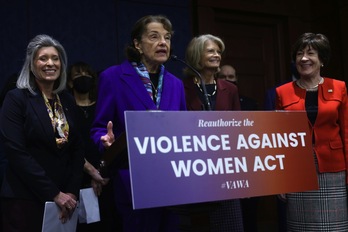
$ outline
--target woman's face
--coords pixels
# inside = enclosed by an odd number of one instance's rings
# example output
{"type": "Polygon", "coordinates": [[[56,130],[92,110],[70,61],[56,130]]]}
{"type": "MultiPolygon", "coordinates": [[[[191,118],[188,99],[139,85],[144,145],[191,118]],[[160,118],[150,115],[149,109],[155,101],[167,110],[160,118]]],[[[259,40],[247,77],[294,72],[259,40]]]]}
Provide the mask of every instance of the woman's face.
{"type": "Polygon", "coordinates": [[[314,49],[309,46],[307,46],[302,50],[297,51],[296,58],[296,67],[300,76],[306,78],[315,77],[320,74],[320,70],[322,63],[319,58],[318,53],[318,51],[314,49]]]}
{"type": "Polygon", "coordinates": [[[148,24],[145,32],[142,36],[141,41],[134,40],[134,44],[136,49],[142,54],[142,61],[147,68],[149,72],[156,72],[159,65],[162,64],[168,60],[170,54],[171,38],[171,34],[165,29],[161,23],[153,22],[148,24]]]}
{"type": "Polygon", "coordinates": [[[38,83],[53,83],[59,78],[61,71],[61,63],[58,52],[55,47],[43,47],[38,50],[34,59],[33,65],[33,69],[32,71],[34,74],[38,83]]]}
{"type": "Polygon", "coordinates": [[[211,69],[211,68],[215,69],[219,68],[221,59],[221,54],[222,52],[218,45],[214,42],[210,40],[209,40],[205,42],[204,46],[204,50],[202,54],[201,62],[201,66],[205,69],[211,69]]]}
{"type": "Polygon", "coordinates": [[[75,95],[76,93],[81,94],[88,94],[91,89],[93,85],[93,78],[91,74],[88,71],[76,68],[73,68],[71,71],[71,78],[69,81],[69,86],[75,90],[75,95]]]}

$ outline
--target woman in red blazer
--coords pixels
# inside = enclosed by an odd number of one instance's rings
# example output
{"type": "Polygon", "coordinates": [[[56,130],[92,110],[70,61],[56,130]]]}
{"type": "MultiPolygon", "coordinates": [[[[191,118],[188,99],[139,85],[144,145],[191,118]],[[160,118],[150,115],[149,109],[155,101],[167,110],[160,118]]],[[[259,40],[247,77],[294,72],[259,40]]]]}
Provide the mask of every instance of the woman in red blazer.
{"type": "MultiPolygon", "coordinates": [[[[219,38],[210,34],[206,34],[192,39],[186,51],[186,60],[188,64],[198,72],[198,74],[190,69],[186,69],[184,70],[187,77],[184,81],[187,110],[209,110],[204,96],[202,84],[200,80],[202,79],[207,91],[209,101],[211,110],[221,111],[234,110],[240,110],[240,104],[237,87],[233,84],[225,80],[214,78],[219,70],[221,55],[225,48],[223,41],[219,38]],[[199,73],[201,77],[197,76],[199,73]]],[[[210,231],[225,231],[244,232],[240,202],[239,199],[218,202],[218,207],[210,211],[210,231]]]]}
{"type": "Polygon", "coordinates": [[[326,77],[322,77],[320,72],[322,67],[328,63],[330,52],[330,45],[328,39],[322,34],[305,33],[298,39],[293,48],[292,57],[295,62],[300,78],[293,82],[285,84],[277,88],[276,108],[279,110],[305,110],[307,113],[309,128],[310,126],[312,133],[314,160],[317,167],[318,175],[319,190],[307,192],[286,194],[287,208],[287,223],[288,231],[348,231],[347,195],[346,186],[347,181],[346,174],[348,157],[347,152],[348,111],[346,86],[344,82],[326,77]]]}

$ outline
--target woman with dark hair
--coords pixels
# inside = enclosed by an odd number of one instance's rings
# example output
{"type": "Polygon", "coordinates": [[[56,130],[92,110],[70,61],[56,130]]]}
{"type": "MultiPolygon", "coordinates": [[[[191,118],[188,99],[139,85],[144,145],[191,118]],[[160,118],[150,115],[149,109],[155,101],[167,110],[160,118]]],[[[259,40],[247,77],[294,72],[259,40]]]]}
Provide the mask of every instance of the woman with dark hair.
{"type": "Polygon", "coordinates": [[[287,225],[288,231],[348,231],[347,193],[346,186],[347,182],[348,142],[348,113],[347,92],[345,82],[322,76],[320,70],[328,64],[330,53],[330,47],[329,40],[323,34],[305,33],[298,38],[293,47],[292,56],[299,74],[299,79],[281,86],[276,89],[276,109],[281,110],[307,111],[308,125],[312,133],[313,154],[318,176],[319,190],[295,193],[288,193],[282,196],[287,203],[287,225]]]}
{"type": "Polygon", "coordinates": [[[111,186],[107,177],[101,175],[102,171],[100,168],[101,160],[101,156],[96,146],[90,138],[90,131],[95,114],[96,102],[97,75],[90,64],[83,62],[75,62],[68,68],[67,87],[71,92],[76,100],[77,108],[76,114],[79,120],[81,137],[85,145],[85,155],[84,176],[82,184],[82,188],[87,188],[92,187],[96,196],[98,196],[100,216],[100,221],[95,223],[79,223],[76,230],[77,232],[84,231],[114,231],[120,225],[118,218],[115,213],[114,207],[110,207],[110,202],[113,198],[112,195],[111,186]]]}
{"type": "Polygon", "coordinates": [[[82,178],[84,161],[83,156],[83,148],[75,115],[76,107],[73,97],[65,90],[66,78],[67,57],[64,48],[58,41],[47,35],[38,35],[30,41],[27,48],[26,59],[17,81],[17,88],[8,92],[3,103],[0,118],[0,134],[3,142],[8,163],[1,190],[4,231],[41,231],[44,209],[46,201],[54,201],[59,207],[60,211],[58,216],[63,224],[67,221],[76,208],[82,178]]]}
{"type": "MultiPolygon", "coordinates": [[[[96,113],[95,120],[92,127],[91,135],[101,152],[109,148],[118,136],[125,132],[125,123],[124,112],[127,110],[137,111],[154,110],[166,110],[177,111],[186,109],[184,91],[182,81],[167,71],[163,64],[170,58],[171,42],[173,32],[171,22],[165,16],[157,15],[148,15],[138,20],[133,27],[131,34],[131,44],[126,48],[127,60],[119,65],[111,67],[100,73],[96,113]]],[[[123,231],[142,231],[175,231],[177,226],[177,220],[167,208],[157,208],[137,210],[132,210],[132,204],[130,188],[130,181],[127,150],[120,154],[111,165],[112,172],[111,177],[114,184],[114,190],[116,205],[123,219],[123,231]]]]}
{"type": "Polygon", "coordinates": [[[86,174],[84,176],[83,187],[90,187],[91,181],[91,177],[95,193],[100,195],[104,181],[97,169],[99,167],[100,161],[99,151],[93,143],[90,137],[90,130],[94,118],[96,103],[96,81],[97,75],[89,64],[82,62],[77,62],[69,66],[67,80],[67,89],[69,89],[74,96],[77,106],[77,110],[76,114],[79,119],[80,129],[81,135],[86,148],[85,155],[86,162],[85,167],[86,174]]]}

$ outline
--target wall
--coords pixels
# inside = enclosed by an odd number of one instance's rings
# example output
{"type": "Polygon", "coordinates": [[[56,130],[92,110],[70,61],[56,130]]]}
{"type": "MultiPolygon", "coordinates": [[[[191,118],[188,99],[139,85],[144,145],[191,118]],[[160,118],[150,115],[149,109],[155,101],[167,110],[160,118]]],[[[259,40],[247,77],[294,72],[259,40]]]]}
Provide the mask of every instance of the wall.
{"type": "Polygon", "coordinates": [[[342,80],[348,80],[347,72],[344,64],[347,50],[344,40],[348,36],[344,29],[347,24],[347,17],[345,13],[347,9],[347,3],[341,0],[326,1],[304,0],[236,0],[232,1],[216,0],[193,0],[194,18],[194,34],[210,33],[221,37],[227,46],[222,62],[231,64],[237,69],[239,92],[258,101],[258,105],[263,107],[265,94],[269,88],[288,80],[290,76],[291,48],[296,39],[305,32],[323,33],[331,40],[332,56],[329,64],[322,69],[322,75],[342,80]]]}
{"type": "MultiPolygon", "coordinates": [[[[99,1],[85,0],[76,1],[64,0],[59,1],[43,0],[0,0],[0,32],[1,36],[0,43],[0,71],[2,75],[0,79],[0,89],[11,74],[18,72],[22,65],[24,59],[26,47],[30,39],[39,33],[50,34],[61,42],[67,51],[70,64],[81,60],[91,63],[96,70],[100,71],[111,65],[121,62],[124,58],[124,45],[129,42],[129,35],[131,27],[135,20],[146,14],[165,14],[171,19],[176,33],[173,39],[174,53],[179,57],[184,58],[185,49],[193,34],[197,34],[205,25],[199,24],[200,19],[197,15],[196,8],[198,4],[227,9],[240,14],[263,15],[274,15],[287,18],[288,31],[284,33],[288,41],[283,41],[290,47],[299,34],[309,30],[327,34],[333,47],[333,59],[325,74],[341,79],[348,80],[348,58],[348,48],[345,42],[348,37],[346,30],[348,23],[348,3],[344,0],[336,0],[323,2],[312,0],[239,0],[230,1],[180,0],[176,1],[166,0],[103,0],[99,1]]],[[[166,65],[168,69],[178,76],[182,76],[182,64],[169,61],[166,65]]],[[[204,17],[210,19],[211,15],[208,10],[204,17]]]]}
{"type": "MultiPolygon", "coordinates": [[[[185,50],[188,43],[191,38],[191,33],[189,9],[189,1],[183,0],[176,1],[166,0],[140,0],[136,1],[120,0],[117,5],[117,33],[118,43],[117,47],[118,51],[118,61],[123,60],[125,58],[123,51],[125,44],[130,43],[130,36],[131,27],[140,16],[151,14],[162,14],[167,16],[171,21],[173,25],[174,33],[172,40],[172,53],[176,55],[180,58],[184,58],[185,50]],[[130,25],[125,27],[126,24],[130,25]]],[[[169,60],[165,65],[168,70],[177,76],[181,78],[182,74],[183,65],[177,62],[169,60]]]]}
{"type": "Polygon", "coordinates": [[[339,47],[342,53],[340,58],[342,61],[343,71],[341,74],[347,82],[348,80],[348,43],[347,45],[348,37],[348,29],[347,31],[348,25],[348,1],[344,0],[339,0],[338,2],[339,14],[339,22],[341,22],[337,25],[340,27],[340,42],[339,47]]]}
{"type": "MultiPolygon", "coordinates": [[[[47,0],[14,0],[8,1],[0,0],[0,32],[1,36],[0,43],[0,74],[0,88],[2,88],[7,78],[14,73],[19,72],[25,57],[25,50],[28,43],[35,35],[43,33],[53,36],[64,46],[67,52],[69,64],[78,61],[84,61],[90,63],[96,71],[100,71],[110,66],[121,62],[124,58],[124,45],[129,42],[130,31],[133,24],[137,19],[147,14],[163,14],[169,17],[176,33],[173,39],[174,52],[180,57],[184,55],[184,50],[191,36],[190,30],[189,1],[152,0],[139,0],[135,1],[125,0],[103,0],[99,1],[87,0],[72,1],[68,0],[53,1],[47,0]]],[[[167,65],[169,70],[180,77],[182,71],[182,65],[169,61],[167,65]]]]}

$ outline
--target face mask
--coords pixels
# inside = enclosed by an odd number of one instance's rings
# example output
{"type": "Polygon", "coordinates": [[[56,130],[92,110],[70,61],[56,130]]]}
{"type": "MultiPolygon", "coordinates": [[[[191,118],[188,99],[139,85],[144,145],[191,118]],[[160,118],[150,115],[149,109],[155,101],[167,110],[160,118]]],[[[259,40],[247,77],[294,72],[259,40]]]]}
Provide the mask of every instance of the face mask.
{"type": "Polygon", "coordinates": [[[83,94],[87,93],[91,90],[92,84],[92,77],[88,76],[79,76],[73,80],[73,88],[79,93],[83,94]]]}

